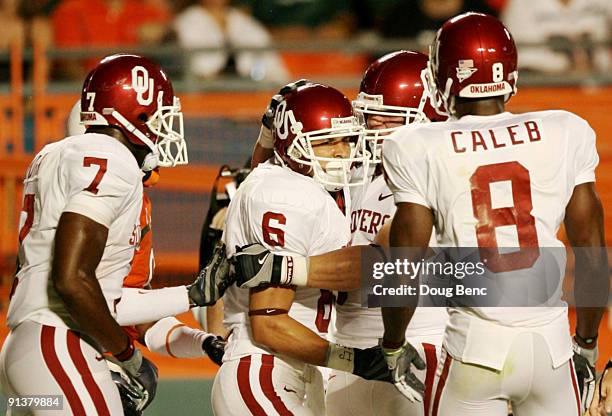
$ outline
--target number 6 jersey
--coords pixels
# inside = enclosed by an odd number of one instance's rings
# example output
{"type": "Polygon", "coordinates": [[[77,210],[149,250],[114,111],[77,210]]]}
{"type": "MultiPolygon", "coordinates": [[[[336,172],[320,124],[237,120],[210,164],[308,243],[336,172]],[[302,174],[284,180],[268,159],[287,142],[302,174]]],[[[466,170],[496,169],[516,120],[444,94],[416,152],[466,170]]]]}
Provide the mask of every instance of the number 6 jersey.
{"type": "Polygon", "coordinates": [[[73,212],[87,217],[109,229],[104,253],[96,270],[96,276],[112,314],[114,301],[120,297],[123,280],[128,273],[135,248],[140,239],[139,217],[142,201],[142,173],[134,157],[127,147],[112,137],[100,134],[87,133],[83,135],[73,136],[46,146],[38,153],[28,169],[24,183],[24,200],[20,223],[19,270],[14,281],[8,315],[8,324],[12,329],[27,319],[43,324],[61,327],[75,327],[61,300],[54,291],[51,276],[55,233],[62,212],[73,212]]]}
{"type": "MultiPolygon", "coordinates": [[[[348,218],[342,213],[329,193],[311,178],[271,163],[263,163],[253,170],[241,185],[229,206],[223,240],[227,244],[228,256],[235,254],[236,248],[257,242],[276,253],[295,253],[305,256],[318,255],[341,248],[350,242],[350,230],[348,218]]],[[[223,360],[229,360],[256,353],[270,354],[270,352],[252,342],[249,318],[249,290],[231,286],[224,296],[225,323],[232,331],[223,360]]],[[[288,315],[321,336],[326,333],[332,310],[332,293],[324,290],[305,288],[297,288],[294,301],[288,315]]]]}
{"type": "Polygon", "coordinates": [[[513,273],[528,274],[550,257],[552,247],[560,254],[554,255],[555,285],[558,289],[549,304],[561,307],[505,308],[451,308],[449,321],[445,346],[454,357],[495,368],[501,365],[506,352],[498,346],[516,335],[509,328],[537,327],[548,341],[555,367],[571,357],[571,348],[565,303],[561,301],[560,283],[565,272],[565,252],[557,234],[575,186],[594,181],[598,157],[595,147],[595,134],[586,121],[566,111],[543,111],[521,114],[504,113],[492,116],[465,116],[460,119],[442,123],[414,124],[403,127],[384,142],[383,165],[396,203],[409,202],[426,206],[434,212],[437,239],[440,246],[494,248],[486,266],[492,271],[508,277],[503,279],[511,287],[513,273]],[[513,252],[499,253],[498,247],[512,248],[513,252]]]}

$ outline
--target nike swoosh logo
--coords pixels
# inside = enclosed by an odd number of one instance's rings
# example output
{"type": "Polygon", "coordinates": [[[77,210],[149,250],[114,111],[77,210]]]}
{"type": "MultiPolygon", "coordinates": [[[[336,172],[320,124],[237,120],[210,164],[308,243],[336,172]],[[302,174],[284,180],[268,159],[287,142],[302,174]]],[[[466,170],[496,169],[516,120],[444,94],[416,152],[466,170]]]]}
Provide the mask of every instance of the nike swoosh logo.
{"type": "Polygon", "coordinates": [[[288,390],[287,386],[285,386],[283,387],[284,391],[297,394],[297,392],[295,390],[289,389],[288,390]]]}
{"type": "Polygon", "coordinates": [[[270,314],[276,311],[276,309],[266,309],[266,314],[270,314]]]}
{"type": "Polygon", "coordinates": [[[383,196],[383,194],[380,194],[378,198],[379,201],[382,201],[388,198],[393,196],[393,194],[388,194],[390,195],[383,196]]]}
{"type": "Polygon", "coordinates": [[[268,256],[268,254],[266,254],[263,258],[259,259],[258,258],[258,262],[260,265],[264,265],[263,264],[267,258],[268,256]]]}

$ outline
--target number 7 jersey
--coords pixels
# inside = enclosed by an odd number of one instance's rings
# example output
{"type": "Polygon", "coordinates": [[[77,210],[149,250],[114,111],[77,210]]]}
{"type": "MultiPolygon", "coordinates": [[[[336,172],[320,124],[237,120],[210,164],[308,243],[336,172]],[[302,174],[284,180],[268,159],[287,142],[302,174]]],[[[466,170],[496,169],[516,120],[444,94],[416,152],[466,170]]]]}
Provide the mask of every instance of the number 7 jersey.
{"type": "Polygon", "coordinates": [[[123,280],[129,272],[134,251],[140,240],[139,214],[142,202],[142,173],[134,157],[127,147],[114,138],[100,134],[89,133],[70,137],[44,147],[36,156],[28,169],[24,183],[24,194],[20,225],[19,270],[13,283],[8,314],[8,324],[12,329],[27,319],[43,324],[61,327],[75,327],[61,300],[53,288],[51,273],[55,235],[59,220],[63,212],[73,212],[87,217],[109,229],[105,249],[96,270],[96,276],[112,314],[115,300],[120,297],[123,280]]]}

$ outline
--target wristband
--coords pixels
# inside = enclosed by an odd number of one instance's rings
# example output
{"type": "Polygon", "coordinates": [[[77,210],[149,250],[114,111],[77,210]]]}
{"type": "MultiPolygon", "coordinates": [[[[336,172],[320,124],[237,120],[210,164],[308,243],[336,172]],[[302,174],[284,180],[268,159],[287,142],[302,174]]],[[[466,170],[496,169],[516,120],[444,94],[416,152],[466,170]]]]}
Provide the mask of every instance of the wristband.
{"type": "Polygon", "coordinates": [[[391,353],[395,350],[400,351],[406,342],[405,339],[399,342],[394,342],[386,341],[383,337],[380,341],[380,345],[383,350],[383,351],[387,351],[391,353]]]}
{"type": "Polygon", "coordinates": [[[113,354],[114,358],[115,358],[119,361],[125,361],[129,359],[133,356],[135,349],[135,348],[131,340],[128,340],[128,344],[126,348],[124,350],[117,354],[113,354]]]}
{"type": "Polygon", "coordinates": [[[281,280],[278,284],[287,285],[294,285],[300,287],[306,287],[308,282],[309,258],[301,256],[281,256],[282,260],[281,266],[281,280]]]}
{"type": "Polygon", "coordinates": [[[258,137],[257,142],[262,148],[267,149],[273,149],[274,147],[274,138],[271,130],[266,127],[263,124],[260,128],[260,132],[258,137]]]}
{"type": "Polygon", "coordinates": [[[575,338],[582,343],[590,346],[591,344],[595,344],[598,338],[598,334],[594,337],[584,338],[581,336],[576,332],[574,335],[575,338]]]}
{"type": "Polygon", "coordinates": [[[325,367],[351,373],[354,371],[355,352],[353,348],[347,347],[337,344],[330,342],[328,347],[325,367]]]}
{"type": "Polygon", "coordinates": [[[583,357],[588,361],[591,366],[595,366],[598,358],[598,348],[596,344],[594,348],[584,348],[577,344],[575,338],[572,342],[573,352],[583,357]]]}

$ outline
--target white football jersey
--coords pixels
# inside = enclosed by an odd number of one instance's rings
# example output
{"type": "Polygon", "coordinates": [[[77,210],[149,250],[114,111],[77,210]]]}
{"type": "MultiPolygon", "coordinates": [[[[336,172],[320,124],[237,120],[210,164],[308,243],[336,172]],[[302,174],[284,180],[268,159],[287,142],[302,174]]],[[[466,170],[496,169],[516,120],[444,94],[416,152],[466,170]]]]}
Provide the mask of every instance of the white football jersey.
{"type": "Polygon", "coordinates": [[[120,297],[123,279],[128,274],[135,247],[140,239],[139,218],[142,201],[142,173],[134,157],[127,147],[112,137],[100,134],[88,134],[73,136],[46,146],[36,155],[28,170],[24,184],[24,200],[20,223],[19,269],[8,311],[8,325],[12,328],[27,319],[43,324],[62,327],[75,327],[50,281],[55,233],[62,212],[72,212],[86,216],[109,229],[106,246],[95,273],[110,310],[114,312],[114,301],[120,297]]]}
{"type": "MultiPolygon", "coordinates": [[[[352,187],[351,192],[352,205],[351,210],[351,245],[366,245],[374,242],[377,234],[385,223],[391,220],[396,210],[395,204],[392,193],[386,184],[383,175],[376,175],[362,187],[352,187]]],[[[380,308],[365,308],[361,306],[361,294],[359,289],[339,296],[336,305],[336,319],[332,335],[337,342],[343,345],[361,348],[367,348],[378,344],[378,340],[382,335],[384,330],[380,308]]],[[[416,309],[406,333],[407,338],[420,337],[428,337],[431,343],[440,344],[448,316],[444,308],[421,307],[416,309]]]]}
{"type": "MultiPolygon", "coordinates": [[[[444,123],[416,124],[403,127],[385,141],[383,154],[385,171],[396,202],[411,202],[429,207],[434,212],[437,241],[442,246],[477,247],[564,247],[556,236],[575,185],[594,181],[598,157],[595,146],[595,134],[586,121],[570,113],[562,111],[543,111],[515,115],[507,112],[492,116],[468,116],[444,123]]],[[[525,328],[542,333],[549,344],[554,366],[560,365],[572,355],[565,303],[560,300],[560,289],[548,304],[560,307],[520,308],[451,308],[445,346],[450,354],[463,360],[499,369],[507,352],[503,346],[509,347],[517,332],[525,328]]],[[[519,270],[500,270],[507,273],[526,273],[549,259],[550,251],[539,250],[537,257],[523,256],[535,251],[521,251],[519,270]]],[[[552,260],[558,270],[559,287],[565,271],[565,257],[562,253],[552,260]]]]}
{"type": "MultiPolygon", "coordinates": [[[[329,193],[311,178],[274,164],[264,163],[252,171],[237,191],[228,208],[223,239],[227,247],[229,258],[236,252],[236,248],[258,242],[274,253],[295,253],[305,256],[312,256],[335,250],[347,245],[350,241],[349,222],[329,193]]],[[[255,353],[270,354],[264,347],[253,345],[248,313],[249,309],[249,291],[232,286],[224,296],[225,323],[232,332],[223,359],[228,360],[255,353]]],[[[331,319],[333,295],[329,292],[317,289],[298,288],[289,315],[294,319],[323,336],[331,319]]]]}

